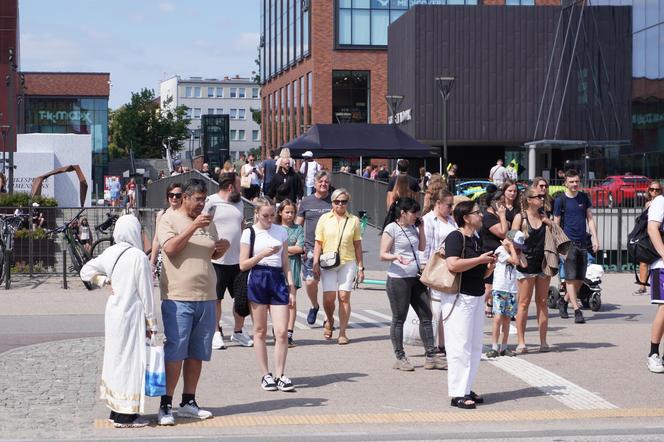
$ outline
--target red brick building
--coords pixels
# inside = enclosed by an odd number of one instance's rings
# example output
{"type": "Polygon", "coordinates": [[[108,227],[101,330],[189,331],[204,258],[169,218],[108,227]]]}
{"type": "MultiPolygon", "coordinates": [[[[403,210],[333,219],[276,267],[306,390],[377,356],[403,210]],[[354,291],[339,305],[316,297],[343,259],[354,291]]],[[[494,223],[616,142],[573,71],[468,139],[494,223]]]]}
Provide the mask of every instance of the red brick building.
{"type": "Polygon", "coordinates": [[[18,0],[1,0],[0,5],[0,77],[1,81],[0,86],[0,126],[2,126],[2,137],[5,141],[0,143],[0,151],[5,151],[6,147],[15,151],[16,141],[16,128],[19,117],[17,98],[19,94],[20,80],[18,73],[20,65],[19,50],[18,11],[18,0]],[[6,79],[11,78],[11,88],[7,87],[6,79]],[[10,51],[12,58],[10,63],[10,51]]]}
{"type": "Polygon", "coordinates": [[[261,91],[262,105],[262,146],[263,154],[280,146],[303,133],[310,125],[318,123],[386,123],[388,118],[388,107],[384,98],[387,93],[387,27],[411,7],[417,5],[464,4],[481,6],[489,5],[559,5],[561,0],[261,0],[260,75],[263,82],[261,91]]]}

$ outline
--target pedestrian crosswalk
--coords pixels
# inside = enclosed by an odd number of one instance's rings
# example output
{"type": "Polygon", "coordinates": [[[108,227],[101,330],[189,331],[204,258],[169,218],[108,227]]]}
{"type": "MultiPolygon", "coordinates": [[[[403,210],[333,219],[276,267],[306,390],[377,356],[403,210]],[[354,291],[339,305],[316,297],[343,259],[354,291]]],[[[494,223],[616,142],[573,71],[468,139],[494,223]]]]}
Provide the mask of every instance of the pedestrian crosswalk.
{"type": "MultiPolygon", "coordinates": [[[[391,316],[389,312],[382,312],[369,309],[361,309],[357,311],[352,311],[349,323],[349,328],[361,329],[364,328],[385,328],[390,326],[391,316]]],[[[317,329],[323,327],[324,314],[321,307],[314,325],[309,325],[306,320],[307,316],[307,311],[297,311],[297,318],[295,324],[295,329],[301,330],[317,329]]],[[[223,312],[222,317],[222,323],[224,327],[232,327],[235,323],[231,312],[223,312]]],[[[339,325],[339,318],[337,314],[334,315],[335,324],[339,325]]],[[[251,318],[247,317],[246,325],[251,322],[251,318]]],[[[268,324],[272,324],[271,323],[268,316],[268,324]]]]}

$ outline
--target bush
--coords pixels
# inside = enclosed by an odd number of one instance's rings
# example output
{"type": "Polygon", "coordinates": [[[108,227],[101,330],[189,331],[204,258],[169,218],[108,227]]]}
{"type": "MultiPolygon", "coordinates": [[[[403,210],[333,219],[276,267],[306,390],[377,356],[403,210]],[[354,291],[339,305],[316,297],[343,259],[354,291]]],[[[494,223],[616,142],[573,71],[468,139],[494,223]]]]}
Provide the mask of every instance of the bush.
{"type": "Polygon", "coordinates": [[[48,237],[47,231],[42,228],[36,228],[35,230],[25,229],[21,229],[16,231],[15,236],[16,239],[25,239],[29,238],[36,239],[44,239],[48,237]]]}
{"type": "Polygon", "coordinates": [[[55,207],[58,205],[57,201],[53,198],[41,196],[36,196],[32,197],[29,193],[15,193],[11,194],[0,194],[0,207],[27,207],[32,205],[32,203],[38,203],[42,207],[55,207]]]}

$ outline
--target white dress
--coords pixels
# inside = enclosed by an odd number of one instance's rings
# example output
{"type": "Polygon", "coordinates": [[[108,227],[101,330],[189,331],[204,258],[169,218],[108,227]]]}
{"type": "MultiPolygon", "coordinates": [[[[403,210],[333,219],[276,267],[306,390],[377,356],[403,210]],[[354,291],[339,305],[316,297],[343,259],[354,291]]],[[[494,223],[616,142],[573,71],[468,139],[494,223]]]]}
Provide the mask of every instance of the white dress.
{"type": "Polygon", "coordinates": [[[135,414],[144,412],[145,392],[146,340],[146,329],[156,330],[156,320],[154,315],[153,289],[150,263],[141,246],[140,222],[134,215],[124,215],[117,220],[114,232],[115,245],[109,248],[101,255],[85,264],[80,273],[82,279],[100,287],[109,282],[113,291],[106,304],[105,317],[105,339],[104,358],[100,389],[102,398],[110,409],[118,413],[135,414]]]}

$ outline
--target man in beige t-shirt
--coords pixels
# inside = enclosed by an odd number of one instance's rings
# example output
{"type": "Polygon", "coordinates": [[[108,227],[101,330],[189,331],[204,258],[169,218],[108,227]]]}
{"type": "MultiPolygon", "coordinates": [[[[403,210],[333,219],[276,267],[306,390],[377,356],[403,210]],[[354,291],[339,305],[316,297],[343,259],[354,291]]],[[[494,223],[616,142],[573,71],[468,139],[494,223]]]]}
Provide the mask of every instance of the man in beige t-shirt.
{"type": "Polygon", "coordinates": [[[158,416],[158,425],[174,425],[175,421],[172,412],[172,397],[183,367],[184,386],[178,416],[201,419],[211,418],[213,413],[199,408],[195,399],[195,393],[202,367],[202,361],[210,361],[212,339],[216,322],[215,300],[216,275],[210,260],[220,258],[230,246],[227,240],[219,239],[210,214],[202,212],[207,194],[206,183],[192,178],[185,186],[182,206],[177,210],[170,210],[164,213],[157,228],[157,237],[163,252],[163,268],[160,280],[162,317],[164,325],[165,343],[164,348],[166,368],[166,395],[162,396],[158,416]]]}

